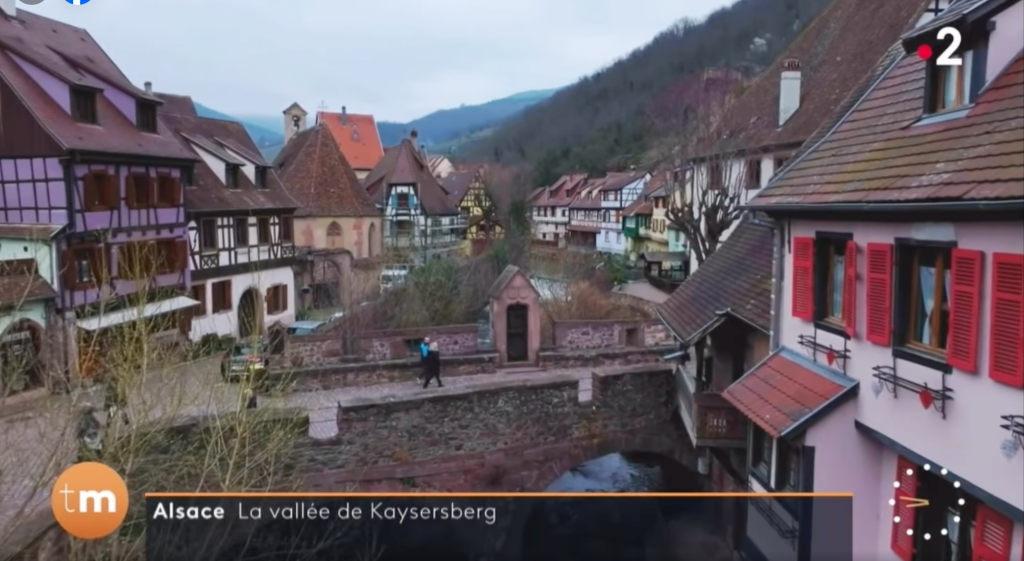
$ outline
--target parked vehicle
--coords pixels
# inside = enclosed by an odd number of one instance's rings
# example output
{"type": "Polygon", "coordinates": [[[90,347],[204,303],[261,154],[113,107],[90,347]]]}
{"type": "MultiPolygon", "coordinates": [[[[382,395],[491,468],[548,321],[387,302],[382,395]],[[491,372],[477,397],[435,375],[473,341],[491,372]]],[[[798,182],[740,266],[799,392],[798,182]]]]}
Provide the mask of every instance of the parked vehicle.
{"type": "Polygon", "coordinates": [[[220,369],[222,378],[225,382],[237,382],[248,376],[260,376],[266,372],[269,367],[270,358],[269,345],[265,339],[258,342],[248,341],[237,343],[222,356],[220,369]]]}

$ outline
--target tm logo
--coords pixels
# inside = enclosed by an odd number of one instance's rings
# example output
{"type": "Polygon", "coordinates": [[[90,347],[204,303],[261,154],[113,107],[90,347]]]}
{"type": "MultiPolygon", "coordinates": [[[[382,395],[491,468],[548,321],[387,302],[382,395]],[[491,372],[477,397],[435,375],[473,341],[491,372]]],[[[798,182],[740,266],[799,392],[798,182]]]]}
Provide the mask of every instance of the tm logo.
{"type": "Polygon", "coordinates": [[[55,519],[68,534],[81,539],[98,539],[108,536],[118,528],[125,518],[128,507],[128,493],[126,485],[117,472],[104,464],[93,462],[83,462],[72,466],[62,473],[54,484],[51,496],[51,506],[55,519]]]}

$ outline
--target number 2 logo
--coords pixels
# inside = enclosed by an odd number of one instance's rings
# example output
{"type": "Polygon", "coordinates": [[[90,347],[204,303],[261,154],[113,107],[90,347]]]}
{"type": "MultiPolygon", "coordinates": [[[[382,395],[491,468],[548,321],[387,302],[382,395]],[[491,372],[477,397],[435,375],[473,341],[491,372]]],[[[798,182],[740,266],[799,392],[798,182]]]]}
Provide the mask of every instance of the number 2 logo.
{"type": "Polygon", "coordinates": [[[961,57],[955,55],[961,45],[962,39],[960,31],[953,27],[944,27],[938,31],[937,38],[940,42],[948,38],[952,38],[950,44],[940,56],[936,60],[936,66],[962,66],[963,62],[961,57]]]}

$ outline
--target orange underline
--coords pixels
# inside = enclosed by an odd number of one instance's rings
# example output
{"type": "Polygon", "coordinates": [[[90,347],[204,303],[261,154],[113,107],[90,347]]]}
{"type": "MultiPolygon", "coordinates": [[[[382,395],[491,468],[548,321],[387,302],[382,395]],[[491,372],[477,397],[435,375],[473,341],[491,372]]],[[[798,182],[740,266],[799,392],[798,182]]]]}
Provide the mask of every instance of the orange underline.
{"type": "Polygon", "coordinates": [[[370,498],[402,498],[409,499],[432,498],[539,498],[547,499],[556,498],[771,498],[853,498],[853,493],[630,493],[450,493],[310,493],[306,492],[286,493],[192,493],[154,492],[145,494],[145,498],[304,498],[311,499],[342,498],[347,499],[370,498]]]}

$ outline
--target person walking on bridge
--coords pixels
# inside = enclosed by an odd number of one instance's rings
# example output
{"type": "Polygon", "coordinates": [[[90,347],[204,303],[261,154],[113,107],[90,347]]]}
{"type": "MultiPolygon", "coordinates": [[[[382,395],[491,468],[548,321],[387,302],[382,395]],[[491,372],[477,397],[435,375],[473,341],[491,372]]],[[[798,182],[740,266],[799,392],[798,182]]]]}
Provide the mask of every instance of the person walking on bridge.
{"type": "Polygon", "coordinates": [[[425,382],[429,380],[430,376],[428,365],[429,350],[430,344],[430,338],[425,336],[419,346],[421,363],[421,376],[425,382]]]}
{"type": "Polygon", "coordinates": [[[425,362],[426,366],[425,371],[426,371],[424,388],[429,387],[431,380],[436,379],[439,387],[443,387],[440,376],[440,361],[439,348],[436,342],[431,342],[428,348],[428,355],[425,362]]]}

